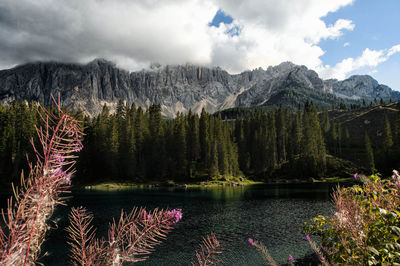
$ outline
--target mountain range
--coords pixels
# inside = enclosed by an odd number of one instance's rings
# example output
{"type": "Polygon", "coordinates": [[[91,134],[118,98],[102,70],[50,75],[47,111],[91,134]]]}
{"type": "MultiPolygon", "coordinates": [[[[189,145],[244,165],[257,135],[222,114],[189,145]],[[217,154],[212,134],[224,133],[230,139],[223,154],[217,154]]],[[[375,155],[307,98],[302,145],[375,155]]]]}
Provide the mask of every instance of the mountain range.
{"type": "Polygon", "coordinates": [[[316,72],[305,67],[286,62],[264,70],[260,68],[238,74],[230,74],[226,71],[218,67],[210,68],[188,64],[184,65],[162,66],[154,63],[149,69],[135,72],[129,72],[119,68],[111,62],[101,59],[97,59],[87,64],[79,64],[52,62],[41,62],[24,64],[14,68],[0,71],[0,102],[9,103],[15,100],[37,101],[46,104],[50,104],[52,95],[60,93],[62,102],[74,109],[79,109],[88,115],[93,116],[99,113],[105,103],[113,111],[120,99],[129,104],[133,103],[146,108],[152,104],[160,104],[164,115],[171,118],[178,112],[186,112],[190,109],[196,113],[201,112],[202,108],[211,113],[234,107],[262,106],[267,108],[282,105],[293,109],[311,99],[318,107],[330,107],[334,104],[345,103],[343,104],[359,103],[363,100],[368,102],[378,99],[400,101],[400,92],[393,90],[387,86],[380,84],[369,75],[354,75],[343,81],[333,79],[325,80],[321,79],[316,72]]]}

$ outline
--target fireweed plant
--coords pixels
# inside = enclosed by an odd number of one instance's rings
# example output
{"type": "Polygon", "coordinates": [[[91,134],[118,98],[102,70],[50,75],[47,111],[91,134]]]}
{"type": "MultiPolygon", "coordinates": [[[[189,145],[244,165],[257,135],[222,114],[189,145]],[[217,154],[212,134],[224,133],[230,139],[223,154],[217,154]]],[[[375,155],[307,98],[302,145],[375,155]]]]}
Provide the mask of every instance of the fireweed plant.
{"type": "Polygon", "coordinates": [[[385,179],[381,179],[379,175],[374,175],[367,177],[357,174],[353,177],[361,183],[348,188],[342,188],[338,187],[336,191],[333,195],[333,201],[336,212],[330,217],[319,216],[313,219],[311,223],[305,225],[304,229],[306,233],[318,235],[322,237],[322,251],[330,264],[363,265],[399,265],[400,261],[400,176],[395,169],[391,178],[385,179]]]}
{"type": "MultiPolygon", "coordinates": [[[[38,112],[44,126],[36,129],[40,144],[37,148],[31,139],[35,154],[36,164],[29,163],[30,171],[27,180],[21,175],[21,188],[13,187],[14,196],[8,200],[7,210],[2,210],[4,225],[0,225],[0,265],[36,265],[41,253],[41,245],[44,241],[47,230],[51,228],[50,219],[57,205],[61,204],[65,205],[62,193],[70,193],[71,183],[71,176],[75,173],[76,155],[83,147],[82,142],[83,133],[79,122],[62,110],[60,103],[53,98],[56,108],[56,112],[49,112],[40,105],[38,112]]],[[[91,224],[94,216],[83,206],[77,208],[73,208],[69,216],[70,226],[65,230],[69,233],[68,242],[71,248],[72,265],[121,265],[127,262],[131,263],[146,260],[156,245],[166,238],[166,235],[182,217],[182,210],[162,210],[156,209],[149,212],[142,208],[135,208],[129,213],[122,211],[120,217],[110,223],[107,238],[98,239],[95,235],[96,230],[91,224]]],[[[196,252],[196,265],[212,265],[220,261],[215,256],[221,252],[221,246],[215,235],[211,234],[201,244],[201,252],[196,252]]]]}
{"type": "Polygon", "coordinates": [[[196,260],[191,262],[193,266],[198,266],[215,265],[221,262],[221,261],[222,260],[218,259],[218,254],[221,254],[223,249],[220,243],[216,237],[212,232],[209,236],[203,238],[202,244],[200,246],[200,252],[196,251],[196,260]]]}
{"type": "Polygon", "coordinates": [[[7,209],[2,211],[4,225],[0,227],[0,265],[34,265],[38,258],[41,245],[45,239],[46,231],[50,228],[49,220],[58,204],[63,204],[63,199],[59,194],[68,192],[71,184],[71,176],[74,172],[75,158],[74,154],[82,149],[82,131],[78,122],[73,118],[61,110],[60,105],[57,105],[56,115],[39,106],[38,113],[45,126],[36,129],[40,142],[40,146],[35,146],[31,139],[36,157],[36,164],[29,163],[30,172],[27,178],[21,177],[21,188],[13,187],[14,195],[8,201],[7,209]]]}
{"type": "MultiPolygon", "coordinates": [[[[278,265],[273,258],[269,253],[267,249],[262,243],[255,240],[251,238],[248,238],[248,242],[259,251],[259,252],[263,257],[265,261],[268,265],[274,266],[278,265]]],[[[306,235],[306,239],[308,242],[310,246],[318,257],[319,261],[320,259],[321,265],[325,266],[330,265],[326,260],[320,248],[318,248],[318,247],[314,241],[312,241],[309,235],[306,235]]],[[[295,264],[295,260],[293,256],[289,254],[288,259],[288,264],[294,266],[295,264]]]]}
{"type": "Polygon", "coordinates": [[[130,262],[132,263],[146,260],[157,244],[161,243],[161,240],[165,239],[166,235],[178,221],[182,218],[182,214],[180,210],[160,210],[156,209],[151,212],[147,212],[144,208],[134,208],[131,213],[126,213],[122,211],[118,221],[113,220],[109,227],[107,239],[97,239],[95,236],[95,230],[91,224],[94,216],[84,208],[80,207],[78,208],[73,208],[69,218],[70,220],[70,226],[66,229],[69,234],[69,243],[71,247],[73,263],[75,265],[121,265],[125,262],[130,262]]]}
{"type": "Polygon", "coordinates": [[[257,249],[263,257],[264,259],[268,264],[269,265],[273,266],[277,266],[279,264],[277,264],[269,253],[266,247],[260,242],[253,240],[255,239],[249,238],[248,241],[250,244],[251,245],[257,249]]]}
{"type": "MultiPolygon", "coordinates": [[[[304,233],[317,235],[322,238],[321,248],[306,234],[307,240],[322,265],[400,265],[400,173],[393,169],[393,175],[387,179],[381,179],[378,173],[369,177],[355,173],[354,178],[359,184],[346,188],[337,187],[333,195],[333,203],[336,211],[332,217],[317,216],[309,223],[304,224],[304,233]]],[[[263,244],[249,237],[248,242],[257,249],[264,258],[268,265],[277,265],[263,244]]],[[[294,266],[294,258],[289,254],[289,264],[294,266]]]]}

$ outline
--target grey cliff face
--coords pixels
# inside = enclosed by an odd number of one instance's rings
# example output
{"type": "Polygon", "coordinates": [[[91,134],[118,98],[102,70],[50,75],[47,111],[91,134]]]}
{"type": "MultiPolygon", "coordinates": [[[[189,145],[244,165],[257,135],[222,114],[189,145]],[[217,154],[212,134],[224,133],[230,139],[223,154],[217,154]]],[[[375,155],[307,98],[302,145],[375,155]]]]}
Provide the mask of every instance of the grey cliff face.
{"type": "Polygon", "coordinates": [[[193,65],[161,66],[155,66],[150,69],[137,72],[130,72],[117,68],[113,63],[99,59],[84,65],[52,62],[46,63],[33,63],[20,66],[12,69],[0,71],[0,101],[4,103],[18,100],[38,101],[48,105],[51,101],[50,95],[56,95],[60,93],[63,103],[75,109],[80,109],[86,114],[93,116],[100,112],[105,103],[113,110],[121,98],[128,104],[134,103],[139,106],[146,108],[152,104],[160,104],[164,115],[171,117],[175,116],[176,112],[187,112],[190,108],[194,112],[199,113],[203,107],[208,113],[232,107],[262,105],[273,95],[289,87],[301,86],[311,90],[336,94],[341,97],[378,98],[400,100],[400,93],[392,91],[389,87],[379,84],[369,76],[353,76],[344,81],[330,80],[324,81],[318,77],[317,73],[302,66],[298,66],[288,62],[264,70],[260,68],[233,75],[219,68],[209,68],[193,65]]]}
{"type": "Polygon", "coordinates": [[[359,99],[365,99],[369,100],[378,99],[382,98],[383,100],[387,101],[391,99],[396,101],[400,99],[400,93],[392,90],[392,89],[385,85],[380,84],[374,79],[370,76],[366,75],[354,75],[343,81],[333,80],[327,80],[324,82],[329,91],[340,97],[344,98],[359,99]]]}
{"type": "Polygon", "coordinates": [[[263,80],[255,84],[237,98],[236,103],[237,106],[248,106],[261,105],[268,101],[271,96],[292,86],[304,86],[313,90],[324,91],[324,86],[323,82],[315,71],[309,70],[304,66],[298,66],[289,62],[285,62],[275,67],[270,67],[265,71],[263,80]]]}

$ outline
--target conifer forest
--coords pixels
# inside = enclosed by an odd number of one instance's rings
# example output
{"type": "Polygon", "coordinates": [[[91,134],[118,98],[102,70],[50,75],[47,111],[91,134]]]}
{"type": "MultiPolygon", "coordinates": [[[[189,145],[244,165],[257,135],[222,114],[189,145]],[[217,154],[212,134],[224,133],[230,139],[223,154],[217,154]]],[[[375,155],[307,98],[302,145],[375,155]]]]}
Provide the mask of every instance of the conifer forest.
{"type": "MultiPolygon", "coordinates": [[[[241,176],[268,182],[278,176],[290,179],[302,179],[319,178],[331,175],[344,176],[358,170],[368,173],[378,172],[387,173],[399,166],[396,160],[400,154],[400,126],[399,103],[372,105],[367,107],[353,106],[349,109],[328,110],[318,110],[310,101],[294,111],[281,107],[274,110],[250,109],[245,112],[239,112],[234,110],[229,113],[209,114],[203,110],[199,116],[191,112],[184,114],[178,113],[174,119],[162,118],[160,105],[152,105],[146,110],[140,107],[125,105],[121,100],[114,114],[105,106],[100,114],[94,118],[84,117],[79,111],[72,114],[83,122],[84,134],[84,148],[81,152],[77,164],[78,172],[74,182],[82,184],[97,183],[103,181],[117,181],[146,182],[152,180],[173,180],[179,182],[186,182],[209,179],[215,177],[241,176]],[[372,123],[375,127],[371,130],[353,127],[358,117],[368,116],[370,120],[362,118],[361,124],[372,123]]],[[[0,164],[1,182],[6,183],[18,180],[22,169],[28,170],[26,156],[33,159],[30,138],[36,138],[35,124],[40,123],[36,104],[31,104],[15,102],[7,106],[0,106],[0,164]]]]}

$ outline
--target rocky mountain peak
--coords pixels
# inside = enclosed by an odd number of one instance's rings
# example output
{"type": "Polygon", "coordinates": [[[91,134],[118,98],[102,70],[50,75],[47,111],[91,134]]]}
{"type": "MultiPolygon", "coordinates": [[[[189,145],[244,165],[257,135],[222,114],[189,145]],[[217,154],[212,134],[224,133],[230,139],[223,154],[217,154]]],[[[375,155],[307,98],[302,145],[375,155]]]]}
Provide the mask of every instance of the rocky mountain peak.
{"type": "Polygon", "coordinates": [[[89,62],[87,65],[92,66],[103,66],[116,67],[116,64],[113,62],[105,59],[99,58],[97,59],[95,59],[89,62]]]}
{"type": "Polygon", "coordinates": [[[354,75],[342,81],[333,80],[329,80],[325,81],[325,86],[336,95],[343,98],[359,99],[374,100],[375,98],[379,99],[381,98],[386,101],[390,99],[395,100],[400,97],[400,92],[394,91],[386,85],[380,84],[374,79],[368,75],[354,75]]]}
{"type": "Polygon", "coordinates": [[[298,66],[291,62],[287,61],[285,62],[283,62],[276,66],[269,66],[267,70],[267,71],[276,72],[280,72],[280,73],[292,71],[294,69],[292,68],[298,67],[298,66]]]}
{"type": "MultiPolygon", "coordinates": [[[[103,59],[97,59],[87,64],[78,64],[51,62],[41,62],[22,65],[12,69],[0,71],[0,101],[9,102],[16,100],[40,101],[46,104],[50,104],[50,95],[60,93],[65,104],[69,104],[74,108],[83,110],[87,115],[97,115],[101,110],[103,105],[107,104],[112,110],[116,107],[118,100],[122,99],[128,104],[134,103],[139,106],[146,108],[151,104],[160,104],[164,115],[172,117],[178,112],[187,112],[190,108],[194,112],[200,113],[202,108],[209,112],[213,112],[228,108],[242,106],[268,105],[271,101],[285,103],[295,94],[318,95],[325,99],[332,99],[336,97],[356,99],[366,98],[371,99],[378,97],[385,99],[400,100],[400,93],[392,91],[389,87],[382,85],[369,76],[353,76],[343,81],[332,80],[322,81],[316,72],[304,66],[299,66],[289,62],[284,62],[277,66],[264,70],[260,68],[233,75],[218,67],[211,68],[189,64],[183,65],[154,65],[151,69],[134,72],[130,72],[117,68],[115,64],[103,59]]],[[[294,99],[301,102],[306,100],[306,96],[297,95],[294,99]]]]}

